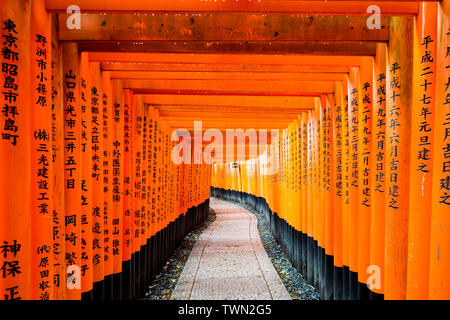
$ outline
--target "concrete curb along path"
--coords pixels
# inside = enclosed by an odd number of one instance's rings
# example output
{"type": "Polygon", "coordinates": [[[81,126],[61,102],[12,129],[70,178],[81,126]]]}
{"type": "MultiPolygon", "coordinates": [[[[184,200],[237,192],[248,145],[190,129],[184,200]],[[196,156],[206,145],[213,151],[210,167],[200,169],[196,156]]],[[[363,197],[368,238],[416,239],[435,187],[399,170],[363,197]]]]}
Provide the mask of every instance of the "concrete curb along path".
{"type": "Polygon", "coordinates": [[[216,213],[216,220],[204,232],[199,238],[192,251],[180,277],[171,298],[175,300],[291,300],[290,296],[269,259],[260,239],[257,227],[257,218],[247,210],[235,204],[212,198],[210,205],[216,213]]]}

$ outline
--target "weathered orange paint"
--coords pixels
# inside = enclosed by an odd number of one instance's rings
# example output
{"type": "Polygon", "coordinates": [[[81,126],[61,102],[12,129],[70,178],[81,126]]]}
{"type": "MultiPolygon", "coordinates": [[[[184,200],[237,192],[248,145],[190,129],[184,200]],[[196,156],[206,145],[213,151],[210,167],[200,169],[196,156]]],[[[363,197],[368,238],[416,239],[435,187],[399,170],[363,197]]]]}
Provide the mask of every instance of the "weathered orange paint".
{"type": "Polygon", "coordinates": [[[75,300],[81,299],[81,280],[75,270],[79,270],[81,275],[81,206],[81,129],[82,125],[81,120],[81,107],[80,88],[81,84],[80,65],[80,55],[78,51],[76,43],[63,43],[63,73],[64,123],[65,177],[65,227],[66,241],[65,245],[66,249],[66,268],[76,268],[73,270],[69,270],[64,278],[64,283],[73,283],[73,289],[66,285],[66,299],[75,300]]]}
{"type": "Polygon", "coordinates": [[[114,138],[113,115],[113,108],[112,101],[113,101],[111,84],[109,72],[102,72],[102,85],[103,93],[101,105],[102,105],[103,119],[103,142],[104,148],[102,160],[103,160],[104,172],[103,184],[104,200],[103,206],[104,224],[104,273],[105,277],[113,274],[113,249],[112,245],[113,237],[113,221],[114,217],[113,194],[113,174],[113,142],[114,138]]]}
{"type": "MultiPolygon", "coordinates": [[[[133,166],[132,159],[132,150],[134,142],[133,129],[133,116],[134,111],[131,104],[131,92],[128,90],[124,90],[123,93],[123,159],[123,193],[122,191],[123,199],[123,228],[122,232],[123,242],[123,253],[122,260],[125,262],[130,260],[133,252],[133,241],[135,241],[133,233],[134,213],[133,214],[132,204],[134,200],[132,181],[133,166]]],[[[140,220],[138,217],[138,224],[140,220]]]]}
{"type": "Polygon", "coordinates": [[[449,171],[449,139],[448,135],[450,114],[449,102],[449,91],[448,80],[450,76],[448,67],[450,63],[450,59],[448,53],[448,48],[449,38],[448,31],[450,27],[449,19],[450,13],[450,2],[444,1],[440,6],[437,19],[438,29],[436,64],[437,75],[436,84],[436,100],[434,144],[433,149],[434,161],[432,187],[431,235],[430,246],[430,262],[429,295],[430,299],[450,300],[450,275],[448,272],[450,265],[450,238],[449,193],[448,187],[449,171]]]}
{"type": "Polygon", "coordinates": [[[349,224],[349,267],[351,272],[358,272],[358,236],[359,232],[358,225],[359,197],[359,192],[360,188],[358,178],[358,159],[359,151],[358,147],[359,121],[359,109],[361,106],[360,76],[360,72],[359,68],[353,68],[349,74],[348,101],[347,109],[348,115],[349,152],[349,195],[350,201],[349,224]]]}
{"type": "Polygon", "coordinates": [[[387,151],[386,145],[386,63],[387,47],[385,43],[377,45],[377,54],[375,58],[374,73],[372,121],[372,147],[371,170],[371,210],[370,233],[370,265],[375,266],[380,272],[378,282],[374,280],[370,282],[370,289],[374,292],[380,294],[384,294],[384,270],[385,248],[385,197],[386,189],[385,185],[386,181],[386,170],[387,164],[385,160],[387,151]]]}
{"type": "Polygon", "coordinates": [[[1,35],[10,36],[17,38],[11,45],[5,44],[1,45],[17,53],[17,58],[0,56],[0,62],[7,64],[8,72],[0,72],[0,83],[2,87],[7,86],[6,77],[14,78],[13,86],[4,90],[8,95],[0,94],[0,101],[2,110],[6,105],[17,106],[16,114],[13,109],[0,115],[1,122],[0,149],[0,169],[2,173],[2,178],[0,182],[0,240],[6,251],[0,255],[0,263],[2,270],[2,279],[0,283],[0,297],[4,300],[23,299],[31,299],[30,277],[31,263],[30,259],[31,245],[31,218],[30,214],[31,168],[30,158],[31,154],[31,114],[27,111],[31,108],[30,85],[30,36],[31,2],[24,0],[9,0],[1,2],[0,11],[1,35]],[[17,75],[11,74],[10,64],[17,64],[17,75]]]}
{"type": "Polygon", "coordinates": [[[359,191],[358,205],[358,279],[361,284],[367,284],[368,276],[367,270],[370,264],[370,208],[372,204],[371,175],[371,170],[374,170],[371,166],[372,152],[372,139],[373,123],[372,119],[374,75],[374,59],[370,57],[366,59],[366,63],[360,68],[360,81],[359,85],[360,99],[360,105],[358,111],[358,122],[359,126],[358,133],[358,193],[359,191]]]}
{"type": "Polygon", "coordinates": [[[124,188],[123,184],[124,172],[124,100],[121,80],[111,80],[112,106],[112,120],[113,124],[112,137],[112,155],[111,159],[112,167],[112,198],[113,202],[112,211],[113,216],[111,229],[112,243],[111,251],[113,262],[113,274],[119,274],[122,270],[123,244],[123,235],[124,211],[123,202],[124,188]]]}
{"type": "Polygon", "coordinates": [[[30,103],[31,123],[31,198],[31,223],[32,227],[31,234],[31,300],[54,300],[54,266],[53,245],[53,204],[51,196],[53,192],[53,164],[51,142],[52,123],[51,84],[51,42],[51,16],[45,12],[45,4],[43,0],[39,0],[31,2],[31,32],[30,43],[31,53],[30,57],[31,71],[31,99],[30,103]]]}
{"type": "Polygon", "coordinates": [[[93,258],[92,223],[93,217],[92,213],[93,208],[92,203],[93,198],[92,187],[92,139],[91,124],[92,118],[91,97],[91,72],[86,52],[81,54],[80,77],[81,83],[80,92],[81,118],[80,140],[81,156],[81,234],[81,260],[82,282],[82,294],[91,291],[93,287],[93,258]]]}
{"type": "Polygon", "coordinates": [[[390,41],[388,47],[386,89],[386,186],[385,255],[385,299],[405,299],[406,293],[407,260],[408,240],[409,188],[409,178],[411,129],[410,125],[411,119],[412,89],[412,56],[407,52],[412,52],[413,46],[413,23],[412,19],[400,17],[392,17],[390,25],[390,41]]]}
{"type": "MultiPolygon", "coordinates": [[[[366,15],[368,5],[373,4],[380,6],[381,11],[388,15],[410,15],[418,13],[418,5],[414,2],[399,3],[388,1],[374,1],[370,2],[362,1],[338,1],[334,0],[326,2],[318,1],[283,1],[283,2],[271,0],[260,3],[256,2],[249,3],[244,1],[234,2],[232,1],[224,3],[206,2],[202,3],[195,0],[187,0],[183,1],[175,0],[169,0],[159,3],[149,3],[144,0],[135,0],[124,2],[117,0],[110,1],[102,0],[93,2],[91,1],[83,0],[78,2],[79,6],[90,12],[129,12],[134,13],[138,7],[141,12],[191,12],[195,13],[224,11],[225,12],[253,12],[266,13],[277,12],[301,14],[304,13],[359,15],[366,15]]],[[[46,0],[47,9],[57,12],[66,12],[68,6],[73,3],[68,0],[46,0]]]]}
{"type": "Polygon", "coordinates": [[[88,102],[91,109],[91,122],[89,128],[91,132],[92,142],[92,223],[93,250],[92,254],[93,272],[93,282],[96,283],[103,280],[105,272],[104,267],[105,262],[104,253],[105,243],[104,239],[105,223],[104,205],[105,201],[104,182],[105,177],[104,170],[104,152],[106,151],[104,134],[103,88],[101,71],[99,64],[94,62],[90,64],[91,76],[90,86],[91,100],[88,102]]]}
{"type": "Polygon", "coordinates": [[[334,265],[338,267],[343,267],[343,208],[344,190],[343,185],[344,167],[343,142],[344,144],[343,133],[343,105],[344,101],[342,93],[342,83],[336,82],[333,102],[332,119],[333,128],[332,132],[333,136],[332,142],[333,154],[333,160],[332,164],[333,168],[332,182],[331,187],[333,195],[333,203],[332,207],[333,217],[333,247],[334,265]]]}
{"type": "Polygon", "coordinates": [[[438,3],[421,3],[418,15],[415,22],[414,39],[413,84],[413,102],[411,108],[411,147],[410,180],[409,186],[410,190],[408,241],[407,285],[406,299],[428,299],[429,264],[430,258],[430,232],[432,193],[433,144],[436,82],[437,28],[438,3]]]}
{"type": "Polygon", "coordinates": [[[64,116],[63,93],[63,72],[62,45],[58,42],[56,28],[56,24],[52,22],[52,59],[52,82],[52,131],[51,138],[52,144],[53,172],[53,211],[52,215],[53,225],[52,235],[53,239],[54,271],[55,282],[54,289],[54,300],[65,300],[65,274],[66,270],[65,265],[65,230],[64,226],[65,220],[65,199],[64,192],[65,186],[64,173],[64,116]]]}

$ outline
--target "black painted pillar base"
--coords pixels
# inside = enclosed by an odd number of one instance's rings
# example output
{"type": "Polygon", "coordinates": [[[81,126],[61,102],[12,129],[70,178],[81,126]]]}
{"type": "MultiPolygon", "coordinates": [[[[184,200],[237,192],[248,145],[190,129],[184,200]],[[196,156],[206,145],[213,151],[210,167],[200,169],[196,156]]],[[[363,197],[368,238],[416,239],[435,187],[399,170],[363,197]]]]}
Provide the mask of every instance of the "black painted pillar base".
{"type": "Polygon", "coordinates": [[[272,212],[264,198],[255,196],[250,194],[217,188],[212,187],[210,194],[218,198],[244,204],[263,214],[266,218],[267,223],[274,238],[281,247],[292,264],[304,277],[309,284],[315,286],[318,290],[322,300],[383,300],[385,296],[373,292],[368,289],[367,285],[358,281],[358,273],[350,271],[349,266],[338,267],[334,265],[334,257],[326,253],[325,249],[320,247],[317,240],[305,233],[296,230],[284,220],[280,218],[276,212],[272,212]]]}
{"type": "Polygon", "coordinates": [[[359,294],[358,296],[359,291],[358,274],[355,272],[350,270],[349,275],[349,299],[352,300],[359,300],[359,294]]]}
{"type": "Polygon", "coordinates": [[[343,277],[344,271],[343,267],[336,267],[335,265],[333,272],[334,273],[333,280],[333,299],[336,300],[343,300],[343,277]]]}

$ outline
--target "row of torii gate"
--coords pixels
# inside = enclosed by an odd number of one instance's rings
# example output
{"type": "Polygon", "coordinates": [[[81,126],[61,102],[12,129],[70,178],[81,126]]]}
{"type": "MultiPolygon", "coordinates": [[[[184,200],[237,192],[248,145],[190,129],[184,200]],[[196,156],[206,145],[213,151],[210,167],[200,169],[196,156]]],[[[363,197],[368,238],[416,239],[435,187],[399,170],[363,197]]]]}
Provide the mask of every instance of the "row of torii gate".
{"type": "Polygon", "coordinates": [[[65,0],[3,0],[0,7],[1,84],[0,105],[0,298],[5,299],[133,299],[143,297],[147,287],[185,235],[199,225],[207,215],[211,186],[213,195],[252,204],[278,226],[277,236],[298,269],[302,270],[310,282],[318,286],[323,299],[450,299],[450,204],[449,9],[449,1],[266,1],[134,0],[124,1],[78,0],[75,4],[65,0]],[[193,150],[182,164],[172,161],[179,141],[184,146],[200,141],[200,150],[193,150]],[[254,130],[259,137],[216,141],[228,129],[254,130]],[[366,289],[370,277],[375,275],[377,285],[366,289]],[[214,140],[202,135],[216,129],[214,140]],[[205,150],[216,164],[195,159],[205,160],[205,150]],[[277,163],[276,170],[268,170],[269,163],[277,163]],[[201,120],[200,135],[194,131],[201,120]],[[188,133],[192,141],[179,133],[188,133]]]}

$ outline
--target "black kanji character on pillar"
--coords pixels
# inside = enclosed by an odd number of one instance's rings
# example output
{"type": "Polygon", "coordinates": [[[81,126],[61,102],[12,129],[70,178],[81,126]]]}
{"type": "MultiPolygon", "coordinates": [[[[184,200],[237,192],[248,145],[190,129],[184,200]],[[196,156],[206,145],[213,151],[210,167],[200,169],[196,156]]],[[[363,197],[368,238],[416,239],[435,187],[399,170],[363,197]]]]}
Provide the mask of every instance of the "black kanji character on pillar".
{"type": "Polygon", "coordinates": [[[3,242],[4,244],[0,246],[0,253],[4,255],[2,256],[7,259],[8,252],[11,253],[16,257],[21,248],[21,244],[17,243],[17,240],[14,240],[12,244],[9,244],[8,240],[3,242]]]}
{"type": "Polygon", "coordinates": [[[47,43],[47,41],[46,37],[39,34],[36,34],[36,41],[37,43],[41,43],[42,47],[45,47],[47,43]]]}
{"type": "Polygon", "coordinates": [[[425,48],[428,49],[428,44],[434,42],[434,40],[430,37],[432,36],[427,36],[423,38],[423,43],[421,44],[422,46],[425,45],[425,48]]]}
{"type": "Polygon", "coordinates": [[[19,294],[18,290],[17,292],[18,286],[13,286],[15,287],[7,288],[6,289],[6,294],[4,294],[4,295],[5,300],[21,300],[21,297],[17,295],[19,294]]]}
{"type": "Polygon", "coordinates": [[[4,21],[4,25],[3,30],[7,30],[7,32],[14,33],[16,33],[17,35],[16,26],[13,20],[8,19],[4,21]]]}
{"type": "Polygon", "coordinates": [[[0,269],[0,270],[2,277],[3,278],[7,278],[5,277],[10,276],[15,277],[16,275],[21,273],[19,262],[20,261],[5,261],[0,269]]]}

